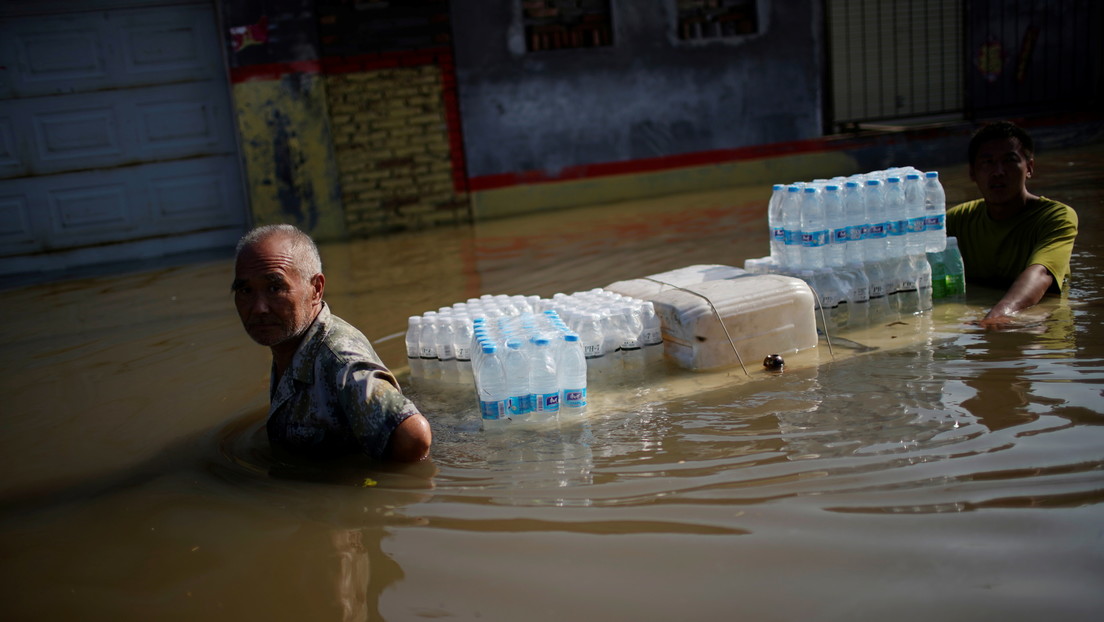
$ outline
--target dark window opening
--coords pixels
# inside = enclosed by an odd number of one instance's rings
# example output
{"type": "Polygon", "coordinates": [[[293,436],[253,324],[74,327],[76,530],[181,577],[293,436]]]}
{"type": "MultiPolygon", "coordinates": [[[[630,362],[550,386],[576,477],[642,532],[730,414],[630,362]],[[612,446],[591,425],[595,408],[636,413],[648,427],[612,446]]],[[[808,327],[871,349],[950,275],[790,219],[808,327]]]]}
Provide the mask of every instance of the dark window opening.
{"type": "Polygon", "coordinates": [[[523,17],[527,50],[531,52],[548,50],[612,46],[612,24],[609,0],[522,0],[523,17]]]}
{"type": "Polygon", "coordinates": [[[743,36],[757,33],[759,28],[757,0],[676,0],[678,12],[678,37],[682,40],[699,40],[743,36]]]}

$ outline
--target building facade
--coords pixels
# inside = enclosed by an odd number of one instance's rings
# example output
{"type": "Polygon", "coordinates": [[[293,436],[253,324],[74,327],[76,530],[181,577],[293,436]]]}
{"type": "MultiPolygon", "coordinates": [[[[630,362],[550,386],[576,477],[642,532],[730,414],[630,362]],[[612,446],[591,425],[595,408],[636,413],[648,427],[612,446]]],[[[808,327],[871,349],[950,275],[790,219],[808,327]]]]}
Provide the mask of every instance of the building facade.
{"type": "MultiPolygon", "coordinates": [[[[840,166],[840,152],[868,158],[869,147],[832,135],[937,114],[946,119],[1073,112],[1099,119],[1087,102],[1099,100],[1104,62],[1086,24],[1101,23],[1101,4],[1082,0],[997,2],[852,0],[283,0],[7,0],[0,13],[0,276],[228,247],[251,225],[289,221],[324,241],[457,224],[533,211],[779,180],[785,175],[771,163],[787,159],[807,178],[840,166]]],[[[879,152],[894,153],[891,140],[875,145],[879,152]]]]}

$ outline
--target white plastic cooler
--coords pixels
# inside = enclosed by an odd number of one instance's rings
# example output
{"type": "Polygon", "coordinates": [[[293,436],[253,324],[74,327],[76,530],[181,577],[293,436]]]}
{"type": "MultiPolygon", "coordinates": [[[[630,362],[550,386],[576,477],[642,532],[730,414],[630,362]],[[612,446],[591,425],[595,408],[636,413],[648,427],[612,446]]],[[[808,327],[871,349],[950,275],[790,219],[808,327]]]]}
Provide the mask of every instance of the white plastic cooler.
{"type": "Polygon", "coordinates": [[[709,370],[739,365],[739,360],[733,350],[734,345],[745,364],[757,363],[770,354],[785,354],[816,347],[818,341],[814,311],[815,299],[809,287],[800,279],[773,274],[753,275],[738,269],[723,270],[724,266],[692,266],[680,270],[612,284],[606,289],[652,301],[661,321],[665,355],[683,368],[694,370],[709,370]],[[720,278],[709,279],[714,275],[724,275],[720,278]],[[677,287],[665,286],[660,283],[668,283],[677,287]]]}

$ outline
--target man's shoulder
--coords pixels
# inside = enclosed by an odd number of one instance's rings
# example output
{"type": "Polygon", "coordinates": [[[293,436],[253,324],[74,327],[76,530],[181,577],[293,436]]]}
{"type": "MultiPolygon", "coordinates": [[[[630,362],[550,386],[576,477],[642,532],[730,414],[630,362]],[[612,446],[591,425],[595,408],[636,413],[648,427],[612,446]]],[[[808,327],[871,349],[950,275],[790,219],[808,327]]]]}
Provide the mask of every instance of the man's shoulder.
{"type": "Polygon", "coordinates": [[[327,319],[323,340],[325,348],[331,356],[341,363],[346,364],[364,361],[383,367],[382,363],[367,337],[357,328],[343,319],[331,313],[327,319]]]}
{"type": "Polygon", "coordinates": [[[955,205],[947,210],[947,215],[955,215],[971,213],[984,208],[984,199],[976,199],[974,200],[968,201],[955,205]]]}
{"type": "Polygon", "coordinates": [[[1070,206],[1061,202],[1042,196],[1037,197],[1038,204],[1036,210],[1050,217],[1063,218],[1076,220],[1077,217],[1075,209],[1070,206]]]}

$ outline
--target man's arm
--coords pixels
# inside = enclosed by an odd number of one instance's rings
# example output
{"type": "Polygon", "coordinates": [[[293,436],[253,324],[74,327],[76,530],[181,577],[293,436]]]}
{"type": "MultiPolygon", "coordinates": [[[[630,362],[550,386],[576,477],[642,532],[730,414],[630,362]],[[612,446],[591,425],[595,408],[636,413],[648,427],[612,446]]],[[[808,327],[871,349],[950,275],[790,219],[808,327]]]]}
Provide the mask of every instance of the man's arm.
{"type": "Polygon", "coordinates": [[[422,414],[414,414],[403,421],[392,433],[388,442],[387,455],[389,459],[406,462],[417,462],[427,457],[432,441],[432,433],[429,423],[422,414]]]}
{"type": "Polygon", "coordinates": [[[1040,264],[1031,264],[1016,279],[1002,298],[988,313],[980,323],[981,327],[996,327],[1010,322],[1014,314],[1039,302],[1053,282],[1053,277],[1047,269],[1040,264]]]}

